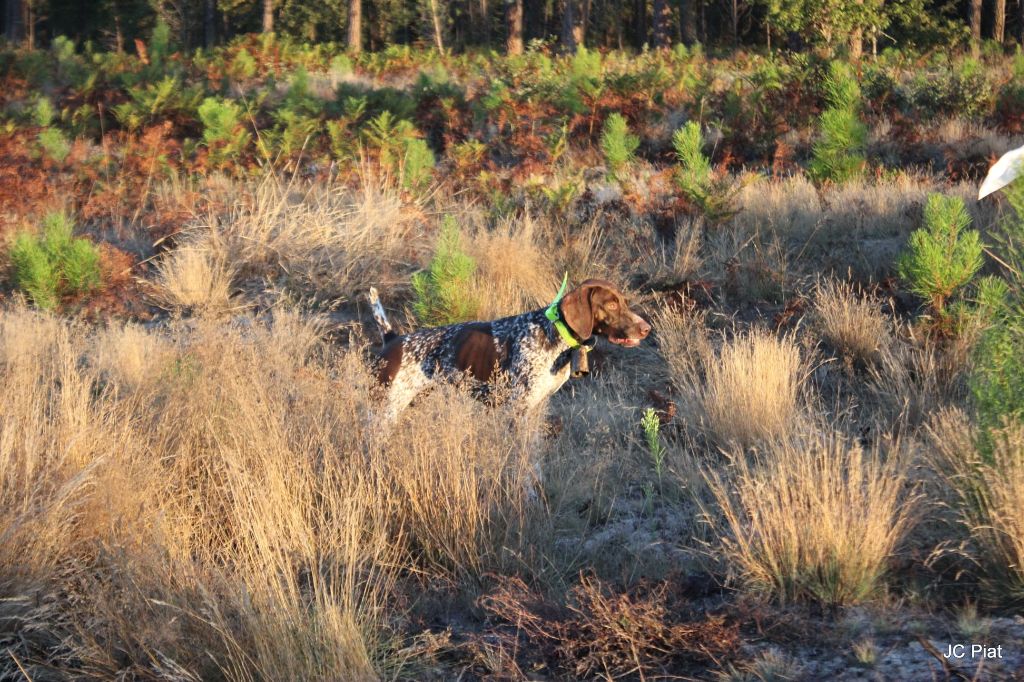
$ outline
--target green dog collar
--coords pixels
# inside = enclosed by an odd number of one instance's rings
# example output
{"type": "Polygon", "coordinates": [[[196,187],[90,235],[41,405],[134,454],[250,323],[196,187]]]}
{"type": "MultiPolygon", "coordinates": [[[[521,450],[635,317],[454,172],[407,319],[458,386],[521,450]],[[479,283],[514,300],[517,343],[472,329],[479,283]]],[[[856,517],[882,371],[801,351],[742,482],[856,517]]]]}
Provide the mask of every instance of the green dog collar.
{"type": "Polygon", "coordinates": [[[561,287],[555,299],[548,307],[545,311],[546,318],[551,321],[561,337],[571,348],[576,348],[581,345],[572,332],[561,318],[559,304],[566,291],[567,285],[567,273],[565,273],[561,287]]]}

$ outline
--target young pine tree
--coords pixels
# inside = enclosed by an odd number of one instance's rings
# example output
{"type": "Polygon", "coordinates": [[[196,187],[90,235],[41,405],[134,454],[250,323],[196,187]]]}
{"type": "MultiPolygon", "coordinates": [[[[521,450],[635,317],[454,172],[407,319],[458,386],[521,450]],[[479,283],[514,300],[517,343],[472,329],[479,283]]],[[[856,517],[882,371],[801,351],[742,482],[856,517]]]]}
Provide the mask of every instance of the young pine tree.
{"type": "Polygon", "coordinates": [[[856,80],[847,63],[836,61],[830,64],[829,73],[825,81],[825,92],[828,105],[819,118],[820,139],[813,147],[813,157],[809,169],[809,175],[817,182],[829,181],[839,183],[858,177],[862,174],[866,166],[865,150],[867,137],[867,128],[860,118],[861,92],[856,80]]]}

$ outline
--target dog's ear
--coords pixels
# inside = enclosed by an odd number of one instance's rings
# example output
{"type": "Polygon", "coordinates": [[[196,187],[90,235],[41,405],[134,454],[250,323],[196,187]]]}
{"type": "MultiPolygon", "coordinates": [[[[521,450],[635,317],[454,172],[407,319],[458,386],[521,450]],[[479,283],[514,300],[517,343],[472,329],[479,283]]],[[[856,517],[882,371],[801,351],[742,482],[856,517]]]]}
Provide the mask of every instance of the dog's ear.
{"type": "Polygon", "coordinates": [[[594,324],[594,313],[592,305],[592,292],[597,285],[588,282],[584,283],[564,296],[561,303],[561,314],[566,323],[582,341],[592,337],[594,324]]]}

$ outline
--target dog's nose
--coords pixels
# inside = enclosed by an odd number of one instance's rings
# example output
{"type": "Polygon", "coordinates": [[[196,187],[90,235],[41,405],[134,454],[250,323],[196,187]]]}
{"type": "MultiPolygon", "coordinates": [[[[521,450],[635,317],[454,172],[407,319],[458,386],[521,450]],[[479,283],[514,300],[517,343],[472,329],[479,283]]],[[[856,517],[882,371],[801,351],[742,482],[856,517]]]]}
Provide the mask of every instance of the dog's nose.
{"type": "Polygon", "coordinates": [[[646,338],[651,330],[651,326],[645,321],[641,320],[639,324],[639,332],[640,338],[646,338]]]}

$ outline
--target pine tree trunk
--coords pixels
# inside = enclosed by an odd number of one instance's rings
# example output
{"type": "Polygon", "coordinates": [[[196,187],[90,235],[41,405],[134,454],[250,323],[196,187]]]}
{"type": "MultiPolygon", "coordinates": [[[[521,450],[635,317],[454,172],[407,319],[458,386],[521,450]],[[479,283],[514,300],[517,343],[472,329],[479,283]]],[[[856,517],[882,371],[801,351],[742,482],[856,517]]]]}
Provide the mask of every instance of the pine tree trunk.
{"type": "Polygon", "coordinates": [[[653,8],[654,16],[653,15],[652,37],[651,41],[654,47],[659,48],[666,48],[671,46],[672,38],[672,14],[671,7],[668,0],[654,0],[653,8]]]}
{"type": "MultiPolygon", "coordinates": [[[[850,57],[852,60],[859,61],[863,53],[863,27],[860,25],[856,25],[851,32],[849,44],[850,57]]],[[[856,0],[856,5],[863,5],[863,0],[856,0]]]]}
{"type": "Polygon", "coordinates": [[[738,0],[731,0],[730,5],[730,26],[732,42],[734,47],[738,46],[739,40],[738,30],[739,28],[739,13],[738,0]]]}
{"type": "Polygon", "coordinates": [[[634,0],[633,4],[634,10],[634,32],[637,45],[645,43],[648,37],[647,19],[646,12],[646,0],[634,0]]]}
{"type": "Polygon", "coordinates": [[[1006,0],[995,0],[994,7],[993,39],[1000,44],[1003,43],[1005,35],[1006,13],[1006,0]]]}
{"type": "Polygon", "coordinates": [[[204,0],[204,43],[207,48],[212,48],[216,42],[215,22],[216,10],[216,0],[204,0]]]}
{"type": "Polygon", "coordinates": [[[850,47],[850,58],[855,61],[860,60],[863,54],[863,28],[857,27],[851,32],[849,49],[850,47]]]}
{"type": "Polygon", "coordinates": [[[438,0],[430,0],[430,8],[435,44],[440,54],[444,54],[444,45],[441,20],[440,15],[440,9],[438,4],[438,0]]]}
{"type": "Polygon", "coordinates": [[[1018,0],[1018,41],[1024,46],[1024,0],[1018,0]]]}
{"type": "Polygon", "coordinates": [[[273,0],[263,0],[262,29],[262,33],[270,33],[274,31],[274,15],[273,0]]]}
{"type": "Polygon", "coordinates": [[[512,55],[518,55],[522,54],[524,50],[523,33],[523,0],[505,0],[506,4],[506,14],[507,36],[506,46],[507,54],[512,55]]]}
{"type": "Polygon", "coordinates": [[[23,24],[25,28],[25,40],[27,49],[31,50],[35,50],[35,29],[36,19],[32,0],[24,1],[22,2],[23,12],[23,24]]]}
{"type": "Polygon", "coordinates": [[[362,50],[362,0],[349,0],[348,33],[348,50],[353,54],[360,54],[362,50]]]}
{"type": "Polygon", "coordinates": [[[491,7],[488,0],[479,0],[479,11],[480,19],[478,25],[478,35],[477,37],[481,44],[489,46],[491,35],[491,24],[490,19],[491,7]]]}
{"type": "Polygon", "coordinates": [[[15,44],[21,42],[24,38],[24,9],[22,5],[22,0],[6,0],[5,7],[5,36],[8,41],[15,44]]]}
{"type": "Polygon", "coordinates": [[[579,22],[578,16],[579,12],[577,5],[578,0],[563,0],[563,9],[561,39],[563,47],[567,52],[574,53],[578,48],[580,44],[578,37],[580,32],[577,27],[579,22]]]}
{"type": "Polygon", "coordinates": [[[682,0],[681,13],[681,28],[682,40],[685,45],[690,46],[694,45],[698,39],[697,23],[696,0],[682,0]]]}
{"type": "Polygon", "coordinates": [[[971,47],[972,53],[976,58],[980,53],[981,31],[982,7],[982,0],[971,0],[970,5],[970,19],[971,47]]]}

